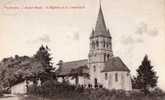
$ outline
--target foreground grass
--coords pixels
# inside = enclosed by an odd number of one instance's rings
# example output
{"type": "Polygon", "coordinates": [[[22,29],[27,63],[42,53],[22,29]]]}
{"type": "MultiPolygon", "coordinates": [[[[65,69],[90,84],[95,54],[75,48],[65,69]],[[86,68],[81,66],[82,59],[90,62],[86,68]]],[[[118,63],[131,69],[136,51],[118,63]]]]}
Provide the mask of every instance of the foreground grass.
{"type": "Polygon", "coordinates": [[[126,93],[122,91],[109,91],[102,89],[97,89],[99,90],[85,91],[83,93],[75,92],[70,92],[54,94],[55,95],[51,96],[44,97],[40,95],[40,96],[29,95],[21,99],[22,100],[165,100],[165,95],[150,95],[146,96],[140,93],[133,93],[135,92],[126,93]]]}
{"type": "MultiPolygon", "coordinates": [[[[62,97],[61,98],[57,97],[46,98],[35,96],[28,96],[20,99],[22,100],[79,100],[83,98],[79,98],[75,99],[75,97],[72,98],[74,99],[70,98],[62,97]]],[[[146,96],[146,97],[130,98],[127,98],[127,100],[161,100],[165,100],[165,97],[150,97],[146,96]]],[[[125,98],[118,98],[114,96],[110,98],[105,98],[107,97],[100,99],[102,98],[88,99],[83,99],[86,100],[126,100],[125,98]]]]}
{"type": "Polygon", "coordinates": [[[71,98],[63,97],[59,97],[55,96],[51,97],[47,97],[35,96],[29,95],[25,97],[20,98],[22,99],[21,100],[81,100],[77,98],[77,99],[74,98],[76,97],[71,98]]]}
{"type": "Polygon", "coordinates": [[[128,92],[121,90],[112,90],[110,91],[106,89],[102,88],[98,88],[94,89],[90,88],[87,89],[82,87],[77,87],[69,85],[65,83],[59,84],[57,82],[51,81],[46,81],[41,87],[37,87],[35,86],[29,87],[28,96],[21,99],[24,100],[165,100],[165,93],[162,91],[158,89],[150,93],[149,95],[145,96],[144,93],[140,92],[132,91],[128,92]]]}
{"type": "MultiPolygon", "coordinates": [[[[51,99],[40,97],[39,96],[31,96],[29,95],[30,96],[22,97],[21,100],[51,100],[51,99]]],[[[52,100],[54,100],[52,99],[52,100]]],[[[56,100],[56,99],[55,100],[56,100]]]]}

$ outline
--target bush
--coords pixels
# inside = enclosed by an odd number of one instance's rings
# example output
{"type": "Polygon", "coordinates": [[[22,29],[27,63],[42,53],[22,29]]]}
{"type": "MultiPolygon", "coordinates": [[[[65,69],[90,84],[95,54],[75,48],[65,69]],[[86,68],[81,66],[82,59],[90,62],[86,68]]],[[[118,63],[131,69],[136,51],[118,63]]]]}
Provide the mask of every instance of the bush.
{"type": "Polygon", "coordinates": [[[56,81],[51,80],[47,80],[49,81],[45,81],[41,86],[38,86],[34,84],[30,87],[28,89],[28,94],[39,96],[46,97],[51,97],[55,96],[60,97],[74,97],[82,95],[80,94],[83,93],[84,90],[82,86],[76,86],[78,87],[71,85],[70,85],[66,83],[60,83],[56,81]]]}
{"type": "Polygon", "coordinates": [[[3,92],[0,88],[0,97],[4,96],[3,95],[3,92]]]}
{"type": "Polygon", "coordinates": [[[132,91],[128,92],[121,90],[112,90],[110,91],[106,89],[102,88],[98,88],[94,89],[90,88],[89,89],[85,89],[81,86],[73,86],[66,83],[59,83],[56,81],[54,81],[50,80],[45,82],[39,87],[38,87],[35,85],[34,84],[31,88],[30,86],[28,93],[34,95],[41,96],[39,97],[53,98],[52,100],[56,99],[65,100],[162,100],[165,96],[163,92],[159,89],[155,89],[150,95],[146,96],[142,92],[138,91],[132,91]]]}
{"type": "Polygon", "coordinates": [[[159,88],[155,88],[154,90],[150,92],[150,95],[153,96],[165,96],[165,93],[163,92],[164,91],[159,88]]]}

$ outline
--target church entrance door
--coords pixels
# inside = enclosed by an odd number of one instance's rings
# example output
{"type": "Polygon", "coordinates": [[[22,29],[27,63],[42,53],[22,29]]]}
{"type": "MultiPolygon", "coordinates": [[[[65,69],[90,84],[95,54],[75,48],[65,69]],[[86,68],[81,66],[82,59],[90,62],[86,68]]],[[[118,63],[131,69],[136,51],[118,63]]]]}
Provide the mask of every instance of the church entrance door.
{"type": "Polygon", "coordinates": [[[97,88],[98,86],[97,78],[94,79],[94,84],[95,86],[93,87],[97,88]]]}

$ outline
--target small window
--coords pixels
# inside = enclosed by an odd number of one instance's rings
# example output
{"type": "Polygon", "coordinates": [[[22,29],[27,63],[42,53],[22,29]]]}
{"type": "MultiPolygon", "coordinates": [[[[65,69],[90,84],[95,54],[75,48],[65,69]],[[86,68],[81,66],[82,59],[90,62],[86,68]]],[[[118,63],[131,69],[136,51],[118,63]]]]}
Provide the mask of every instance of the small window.
{"type": "Polygon", "coordinates": [[[93,66],[93,69],[95,73],[96,71],[96,66],[93,66]]]}
{"type": "Polygon", "coordinates": [[[118,75],[119,74],[115,73],[115,79],[116,83],[118,80],[118,75]]]}
{"type": "Polygon", "coordinates": [[[108,53],[107,58],[108,61],[110,56],[110,55],[108,53]]]}
{"type": "Polygon", "coordinates": [[[103,46],[105,49],[105,40],[103,40],[103,46]]]}
{"type": "Polygon", "coordinates": [[[95,49],[95,43],[96,42],[92,41],[92,48],[95,49]]]}
{"type": "Polygon", "coordinates": [[[109,42],[108,45],[108,47],[111,47],[111,42],[109,42]]]}
{"type": "Polygon", "coordinates": [[[109,42],[107,42],[106,45],[107,48],[109,48],[109,42]]]}
{"type": "Polygon", "coordinates": [[[106,60],[106,53],[104,53],[104,63],[106,60]]]}
{"type": "Polygon", "coordinates": [[[97,39],[96,44],[96,46],[99,47],[99,43],[97,39]]]}
{"type": "Polygon", "coordinates": [[[108,78],[108,74],[106,72],[105,74],[105,80],[109,79],[108,78]]]}

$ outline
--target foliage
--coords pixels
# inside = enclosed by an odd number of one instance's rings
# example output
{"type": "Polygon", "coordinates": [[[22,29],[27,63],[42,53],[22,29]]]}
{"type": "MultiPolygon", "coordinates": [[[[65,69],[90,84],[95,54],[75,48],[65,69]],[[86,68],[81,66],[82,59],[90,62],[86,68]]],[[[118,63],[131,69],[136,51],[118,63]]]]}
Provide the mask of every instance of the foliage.
{"type": "Polygon", "coordinates": [[[14,59],[13,57],[5,58],[3,59],[0,64],[1,69],[0,72],[0,78],[1,82],[0,86],[3,87],[3,88],[12,86],[12,85],[17,83],[18,82],[22,81],[26,76],[28,74],[25,74],[30,63],[30,57],[24,56],[19,57],[17,54],[14,59]]]}
{"type": "MultiPolygon", "coordinates": [[[[34,93],[32,93],[33,95],[38,97],[41,99],[43,98],[49,100],[163,100],[161,99],[165,98],[165,94],[162,92],[155,92],[159,90],[155,90],[152,92],[154,93],[147,96],[143,95],[145,94],[141,92],[131,91],[126,91],[128,92],[121,90],[112,90],[110,91],[103,88],[91,89],[84,89],[80,88],[70,85],[69,85],[65,83],[59,83],[55,81],[46,81],[48,82],[44,82],[44,86],[38,88],[37,90],[39,94],[34,95],[34,93]]],[[[38,100],[40,99],[36,99],[36,97],[35,98],[34,100],[38,100]]],[[[29,100],[27,98],[23,100],[29,100]]],[[[29,95],[31,96],[30,93],[29,95]]],[[[32,100],[34,99],[29,99],[32,100]]]]}
{"type": "Polygon", "coordinates": [[[41,86],[33,85],[30,87],[29,86],[28,93],[28,94],[37,95],[39,95],[45,97],[50,97],[56,95],[54,94],[58,94],[58,96],[62,96],[64,95],[70,97],[71,95],[67,93],[74,92],[76,91],[77,93],[83,91],[81,87],[77,87],[70,85],[69,85],[66,83],[60,83],[55,80],[47,80],[46,82],[45,80],[41,86]]]}
{"type": "Polygon", "coordinates": [[[34,56],[34,58],[38,61],[39,61],[42,66],[44,71],[38,75],[36,76],[39,78],[43,81],[47,80],[47,79],[51,78],[52,74],[51,76],[52,72],[50,71],[54,70],[53,67],[53,63],[51,62],[52,58],[49,52],[50,50],[46,45],[45,48],[42,44],[41,46],[37,52],[34,56]]]}
{"type": "Polygon", "coordinates": [[[49,57],[51,56],[49,52],[51,50],[46,46],[45,48],[42,44],[41,46],[37,52],[34,56],[34,58],[35,58],[40,61],[43,66],[44,67],[46,72],[50,72],[51,71],[53,66],[51,62],[52,58],[53,57],[49,57]]]}
{"type": "Polygon", "coordinates": [[[0,97],[4,96],[3,95],[3,91],[4,90],[0,89],[0,97]]]}
{"type": "Polygon", "coordinates": [[[158,88],[153,89],[150,94],[150,95],[155,96],[164,96],[165,95],[164,91],[157,87],[158,88]]]}
{"type": "Polygon", "coordinates": [[[137,79],[136,76],[132,76],[131,81],[133,90],[134,89],[139,89],[137,82],[136,83],[137,79]]]}
{"type": "Polygon", "coordinates": [[[11,57],[5,58],[0,62],[0,82],[0,87],[3,89],[7,89],[16,84],[26,79],[34,81],[42,76],[43,76],[43,72],[45,76],[45,73],[48,74],[52,68],[52,63],[50,61],[52,58],[50,56],[49,50],[47,46],[45,47],[41,46],[35,55],[32,57],[25,56],[21,56],[15,55],[15,57],[11,57]]]}
{"type": "Polygon", "coordinates": [[[157,82],[158,76],[157,78],[156,73],[153,69],[153,67],[148,59],[148,56],[146,55],[143,60],[142,63],[137,70],[137,77],[134,77],[134,85],[136,85],[136,87],[142,90],[146,95],[148,94],[150,89],[156,86],[157,86],[157,82]]]}

